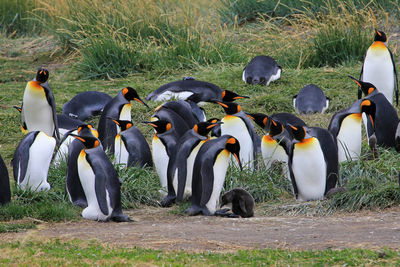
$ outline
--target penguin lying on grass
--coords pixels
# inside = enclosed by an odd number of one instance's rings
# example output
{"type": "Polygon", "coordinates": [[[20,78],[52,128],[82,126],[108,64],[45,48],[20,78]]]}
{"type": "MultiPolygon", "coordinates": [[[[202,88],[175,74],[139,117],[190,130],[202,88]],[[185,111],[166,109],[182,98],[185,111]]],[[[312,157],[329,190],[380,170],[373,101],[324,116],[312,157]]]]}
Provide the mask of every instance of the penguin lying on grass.
{"type": "Polygon", "coordinates": [[[235,188],[225,193],[221,198],[221,207],[226,206],[224,205],[232,204],[232,210],[233,214],[228,212],[227,210],[217,211],[216,215],[235,218],[241,217],[243,218],[254,217],[254,210],[255,202],[253,197],[245,190],[241,188],[235,188]]]}
{"type": "Polygon", "coordinates": [[[257,84],[264,85],[268,86],[271,82],[276,80],[280,78],[282,70],[281,66],[278,65],[276,61],[272,58],[268,56],[260,55],[262,56],[257,56],[252,59],[243,71],[242,75],[242,79],[245,83],[254,85],[257,84]]]}
{"type": "Polygon", "coordinates": [[[299,93],[293,97],[293,106],[297,113],[302,114],[320,113],[324,113],[329,106],[330,98],[326,97],[322,90],[317,86],[313,84],[309,84],[300,89],[299,93]]]}

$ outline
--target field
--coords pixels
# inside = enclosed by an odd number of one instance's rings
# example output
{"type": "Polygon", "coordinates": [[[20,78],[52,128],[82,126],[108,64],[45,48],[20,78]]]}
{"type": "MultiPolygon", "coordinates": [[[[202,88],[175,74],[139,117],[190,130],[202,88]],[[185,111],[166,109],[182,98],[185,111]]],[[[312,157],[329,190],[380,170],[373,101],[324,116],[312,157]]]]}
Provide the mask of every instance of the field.
{"type": "MultiPolygon", "coordinates": [[[[326,113],[300,116],[310,126],[327,127],[331,117],[335,112],[348,106],[357,99],[357,86],[347,75],[359,76],[364,53],[373,40],[374,28],[384,30],[389,36],[388,44],[395,56],[397,68],[400,43],[399,23],[400,7],[394,1],[324,1],[241,1],[219,0],[195,1],[171,0],[155,1],[113,1],[51,0],[46,2],[38,0],[8,0],[0,2],[0,153],[8,166],[12,185],[12,202],[0,209],[0,263],[12,265],[63,265],[78,264],[121,265],[127,263],[142,265],[198,265],[202,264],[273,265],[354,265],[399,264],[400,226],[398,222],[400,195],[398,176],[400,165],[398,153],[393,149],[379,148],[380,158],[371,160],[365,139],[361,160],[340,164],[340,185],[348,189],[327,200],[301,203],[292,198],[288,182],[283,179],[278,168],[266,171],[262,169],[252,172],[229,169],[223,191],[238,187],[246,188],[256,199],[256,217],[249,219],[231,219],[208,217],[188,217],[182,214],[188,203],[166,209],[159,208],[158,179],[154,170],[133,168],[118,171],[123,183],[122,192],[123,207],[135,222],[118,224],[87,222],[80,217],[81,210],[71,206],[65,192],[65,165],[51,167],[48,180],[53,189],[44,193],[24,192],[16,188],[9,165],[16,147],[22,138],[19,113],[11,106],[21,104],[26,82],[33,78],[38,67],[47,67],[50,72],[49,82],[55,96],[58,112],[62,111],[62,105],[79,92],[94,90],[114,95],[126,86],[134,87],[142,98],[163,84],[190,76],[250,97],[240,102],[244,111],[271,114],[279,112],[293,112],[292,97],[305,85],[311,83],[318,85],[332,101],[326,113]],[[283,68],[282,78],[266,87],[245,85],[241,79],[243,69],[252,57],[261,54],[272,55],[283,68]]],[[[159,103],[148,102],[149,109],[134,102],[131,119],[151,143],[152,129],[140,122],[148,120],[159,103]]],[[[222,107],[206,104],[207,117],[223,117],[222,107]]],[[[89,121],[96,127],[98,116],[89,121]]]]}

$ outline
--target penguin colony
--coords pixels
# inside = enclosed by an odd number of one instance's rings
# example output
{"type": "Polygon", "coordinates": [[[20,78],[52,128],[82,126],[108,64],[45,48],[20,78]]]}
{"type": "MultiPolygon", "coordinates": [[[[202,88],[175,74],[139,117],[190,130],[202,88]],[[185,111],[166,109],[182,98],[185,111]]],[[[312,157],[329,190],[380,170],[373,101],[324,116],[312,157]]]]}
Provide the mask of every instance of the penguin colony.
{"type": "MultiPolygon", "coordinates": [[[[359,159],[361,153],[362,131],[364,123],[371,151],[377,156],[376,145],[400,148],[399,119],[392,105],[394,93],[398,104],[397,74],[392,53],[386,44],[386,34],[376,30],[374,42],[367,51],[359,79],[350,76],[359,88],[358,99],[348,108],[338,111],[332,116],[328,129],[308,126],[300,118],[288,113],[279,113],[268,115],[261,113],[245,113],[239,103],[233,102],[247,97],[222,89],[216,85],[189,77],[162,86],[147,96],[145,100],[164,101],[155,111],[153,116],[143,123],[155,129],[150,147],[143,135],[132,123],[132,100],[149,107],[131,86],[124,88],[114,97],[95,91],[80,93],[63,106],[63,114],[57,115],[54,96],[48,82],[49,72],[45,69],[39,69],[35,78],[27,83],[21,107],[15,106],[21,115],[21,128],[26,135],[16,148],[12,162],[14,178],[18,187],[33,191],[51,190],[51,185],[47,181],[47,174],[52,161],[56,164],[63,160],[67,160],[66,190],[72,204],[82,208],[82,216],[87,219],[99,221],[130,221],[129,217],[123,213],[121,203],[121,182],[113,164],[126,168],[132,166],[156,169],[160,182],[161,205],[166,207],[190,198],[191,205],[185,212],[190,215],[217,215],[231,217],[250,217],[254,215],[254,199],[248,192],[240,188],[229,191],[220,198],[229,165],[240,170],[251,172],[260,168],[270,168],[274,162],[283,162],[283,178],[291,181],[294,198],[300,201],[320,200],[336,187],[339,175],[339,162],[359,159]],[[205,110],[197,105],[206,102],[213,103],[222,107],[226,114],[222,119],[214,118],[207,120],[205,110]],[[100,115],[97,129],[83,121],[93,116],[100,115]],[[257,134],[253,123],[261,127],[265,134],[260,138],[257,134]],[[219,209],[230,202],[233,214],[227,208],[219,209]],[[264,165],[257,161],[257,156],[260,151],[264,165]]],[[[256,56],[244,70],[242,78],[245,83],[266,85],[280,78],[283,69],[269,56],[256,56]]],[[[294,99],[294,106],[298,113],[324,112],[328,108],[329,100],[316,85],[306,85],[294,99]]],[[[8,172],[0,156],[0,204],[9,203],[11,197],[8,172]]]]}

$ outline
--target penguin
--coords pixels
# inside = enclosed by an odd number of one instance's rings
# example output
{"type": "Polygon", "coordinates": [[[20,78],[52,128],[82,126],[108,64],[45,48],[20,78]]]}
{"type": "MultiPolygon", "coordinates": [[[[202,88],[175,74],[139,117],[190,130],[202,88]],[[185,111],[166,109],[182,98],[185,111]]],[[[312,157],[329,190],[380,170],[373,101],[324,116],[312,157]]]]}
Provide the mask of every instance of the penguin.
{"type": "MultiPolygon", "coordinates": [[[[221,207],[222,207],[228,204],[232,204],[232,211],[235,216],[232,217],[237,217],[239,216],[243,218],[247,218],[255,216],[254,215],[254,209],[255,203],[254,199],[249,192],[241,188],[235,188],[225,193],[221,198],[221,207]]],[[[233,216],[228,216],[231,217],[233,216]]]]}
{"type": "Polygon", "coordinates": [[[93,116],[100,115],[104,108],[106,104],[112,100],[112,97],[106,93],[94,91],[86,91],[76,95],[69,101],[63,105],[62,114],[70,117],[76,119],[83,121],[88,119],[93,116]]]}
{"type": "Polygon", "coordinates": [[[117,128],[116,124],[112,121],[107,118],[110,117],[114,119],[125,120],[131,120],[131,101],[134,100],[148,107],[146,103],[141,100],[136,91],[136,90],[130,87],[126,87],[119,92],[113,99],[106,104],[100,117],[98,126],[99,138],[104,149],[109,151],[110,153],[114,154],[114,141],[117,134],[117,128]]]}
{"type": "Polygon", "coordinates": [[[329,106],[330,98],[326,97],[322,90],[317,86],[313,84],[309,84],[300,89],[297,95],[293,96],[293,106],[297,113],[302,114],[320,113],[324,113],[329,106]]]}
{"type": "Polygon", "coordinates": [[[81,150],[77,159],[77,167],[80,181],[87,200],[87,207],[82,210],[82,217],[86,219],[98,221],[107,221],[112,220],[118,222],[128,222],[132,220],[122,212],[121,197],[120,189],[121,185],[116,171],[102,148],[98,139],[92,136],[81,136],[70,134],[73,136],[84,144],[84,148],[81,150]]]}
{"type": "Polygon", "coordinates": [[[231,155],[232,154],[238,163],[240,170],[242,167],[239,155],[241,147],[237,139],[230,135],[224,135],[220,137],[206,142],[200,149],[196,157],[193,170],[191,206],[184,212],[190,215],[196,215],[201,213],[204,215],[214,215],[217,209],[220,195],[224,182],[231,155]]]}
{"type": "Polygon", "coordinates": [[[172,127],[174,130],[178,137],[182,136],[189,130],[194,126],[194,121],[187,121],[181,116],[173,110],[168,108],[161,107],[157,109],[156,110],[155,114],[151,117],[151,121],[164,120],[170,122],[172,127]]]}
{"type": "Polygon", "coordinates": [[[28,82],[24,93],[21,114],[22,125],[25,124],[28,131],[43,131],[48,135],[56,138],[56,140],[60,140],[60,138],[56,113],[56,106],[53,93],[49,86],[47,81],[49,76],[48,70],[40,68],[37,72],[36,77],[34,80],[28,82]]]}
{"type": "Polygon", "coordinates": [[[22,113],[22,107],[21,107],[14,105],[13,108],[14,108],[20,113],[21,119],[21,124],[20,129],[21,127],[21,132],[25,135],[29,132],[27,128],[26,123],[23,117],[21,111],[22,113]]]}
{"type": "Polygon", "coordinates": [[[271,82],[279,79],[281,75],[282,69],[278,64],[272,57],[262,55],[254,57],[244,69],[242,75],[242,79],[245,83],[254,85],[257,84],[264,85],[268,86],[271,82]]]}
{"type": "Polygon", "coordinates": [[[300,126],[295,126],[289,125],[294,139],[289,151],[289,160],[288,164],[293,187],[296,199],[301,201],[318,200],[323,199],[325,194],[331,189],[335,187],[338,177],[338,157],[336,141],[332,134],[328,131],[324,129],[316,127],[308,128],[300,126]]]}
{"type": "Polygon", "coordinates": [[[366,126],[368,139],[370,139],[375,133],[376,139],[376,143],[380,146],[391,147],[395,147],[396,143],[395,141],[396,131],[399,120],[396,109],[392,106],[385,96],[377,90],[377,89],[373,84],[355,79],[354,77],[348,76],[354,80],[361,89],[365,95],[364,99],[369,100],[374,103],[375,107],[375,113],[374,124],[372,124],[370,120],[364,119],[364,125],[366,126]]]}
{"type": "Polygon", "coordinates": [[[11,198],[10,184],[8,172],[7,168],[0,154],[0,205],[4,205],[10,202],[11,198]]]}
{"type": "Polygon", "coordinates": [[[209,122],[217,125],[211,129],[211,137],[213,138],[222,136],[221,135],[221,127],[222,121],[221,123],[220,119],[216,118],[210,118],[212,119],[208,119],[207,122],[209,122]]]}
{"type": "Polygon", "coordinates": [[[221,121],[224,123],[221,126],[221,134],[224,135],[228,134],[234,136],[239,142],[241,147],[240,156],[240,161],[242,162],[243,166],[251,170],[254,170],[255,166],[256,157],[258,149],[258,143],[257,141],[259,138],[255,131],[254,126],[250,120],[247,116],[242,110],[240,105],[236,103],[230,102],[223,102],[216,100],[213,101],[224,108],[226,115],[221,121]]]}
{"type": "Polygon", "coordinates": [[[117,120],[112,119],[114,123],[116,123],[120,129],[120,133],[116,135],[115,142],[115,155],[115,161],[117,164],[121,164],[127,167],[127,166],[152,167],[153,165],[152,157],[150,149],[148,144],[145,138],[138,128],[135,127],[131,121],[117,120]]]}
{"type": "Polygon", "coordinates": [[[50,164],[56,143],[56,139],[53,137],[48,135],[44,132],[40,131],[34,131],[28,133],[19,144],[16,149],[12,160],[13,172],[14,178],[18,186],[25,190],[29,189],[35,191],[50,190],[50,185],[47,181],[47,177],[50,164]]]}
{"type": "Polygon", "coordinates": [[[92,136],[98,139],[98,131],[89,124],[83,124],[74,131],[70,131],[66,136],[59,149],[60,150],[62,149],[65,143],[69,143],[68,147],[66,147],[67,158],[66,181],[66,190],[69,197],[70,202],[74,205],[83,208],[87,208],[87,201],[81,182],[79,178],[78,167],[77,163],[80,152],[85,147],[83,143],[69,134],[73,134],[81,136],[92,136]]]}
{"type": "MultiPolygon", "coordinates": [[[[360,75],[360,80],[374,84],[377,89],[386,97],[391,105],[393,102],[393,93],[395,90],[396,96],[396,105],[398,105],[398,77],[394,60],[393,53],[387,45],[387,35],[382,31],[375,30],[375,34],[374,41],[367,51],[365,55],[360,75]]],[[[362,94],[362,90],[358,90],[358,98],[360,99],[362,94]]]]}
{"type": "MultiPolygon", "coordinates": [[[[175,151],[170,160],[167,173],[167,179],[172,181],[173,186],[177,196],[176,201],[180,201],[191,196],[192,176],[194,161],[201,146],[209,139],[207,135],[215,126],[219,125],[220,122],[200,122],[194,126],[191,130],[187,131],[178,141],[176,145],[175,151]]],[[[169,205],[170,203],[165,203],[169,205]]]]}
{"type": "Polygon", "coordinates": [[[176,195],[171,181],[168,181],[167,172],[171,157],[175,154],[175,148],[179,137],[172,125],[169,121],[163,120],[149,122],[147,121],[142,122],[154,127],[156,132],[153,137],[152,144],[152,154],[154,166],[160,179],[160,183],[162,188],[160,192],[164,195],[166,190],[168,195],[164,198],[163,202],[175,201],[176,195]]]}
{"type": "Polygon", "coordinates": [[[189,99],[196,103],[203,102],[207,102],[212,99],[218,99],[224,101],[233,101],[241,98],[245,98],[245,96],[240,96],[233,92],[226,90],[222,89],[216,85],[211,83],[197,80],[193,79],[184,79],[182,80],[176,81],[163,85],[153,92],[146,97],[146,100],[157,101],[164,101],[169,100],[174,98],[178,100],[185,100],[189,99]]]}
{"type": "Polygon", "coordinates": [[[78,119],[75,119],[71,117],[67,116],[63,114],[57,114],[57,121],[58,121],[60,137],[63,138],[65,134],[71,130],[76,129],[81,125],[85,124],[84,122],[78,119]]]}
{"type": "Polygon", "coordinates": [[[373,104],[368,100],[357,100],[348,108],[338,111],[332,117],[328,129],[337,139],[338,152],[339,162],[358,160],[361,154],[362,140],[362,113],[365,112],[372,121],[375,116],[375,104],[373,104]],[[373,108],[367,108],[371,106],[373,108]]]}
{"type": "MultiPolygon", "coordinates": [[[[180,101],[171,101],[164,103],[160,106],[156,108],[156,110],[155,114],[156,114],[162,109],[167,109],[174,112],[178,115],[184,120],[186,125],[190,128],[192,128],[195,124],[199,122],[198,118],[197,118],[192,109],[192,106],[187,102],[183,100],[178,100],[180,101]]],[[[192,104],[196,105],[199,108],[195,103],[192,104]]]]}

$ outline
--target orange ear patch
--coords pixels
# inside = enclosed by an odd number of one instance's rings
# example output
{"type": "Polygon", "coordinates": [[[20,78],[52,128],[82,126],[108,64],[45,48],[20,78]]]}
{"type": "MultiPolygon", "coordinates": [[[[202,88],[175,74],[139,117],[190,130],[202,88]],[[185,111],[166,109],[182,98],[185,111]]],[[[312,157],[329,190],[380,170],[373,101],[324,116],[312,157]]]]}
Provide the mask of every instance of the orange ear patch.
{"type": "Polygon", "coordinates": [[[240,112],[242,109],[240,105],[238,105],[237,108],[237,112],[240,112]]]}
{"type": "Polygon", "coordinates": [[[171,123],[167,123],[166,128],[167,132],[168,131],[172,128],[172,124],[171,123]]]}
{"type": "Polygon", "coordinates": [[[375,89],[372,87],[371,86],[368,90],[368,94],[371,94],[375,89]]]}
{"type": "Polygon", "coordinates": [[[226,143],[229,144],[235,144],[236,143],[236,139],[234,138],[229,138],[226,143]]]}
{"type": "Polygon", "coordinates": [[[94,143],[94,147],[98,147],[100,143],[99,142],[97,139],[94,143]]]}
{"type": "Polygon", "coordinates": [[[195,124],[193,128],[196,133],[198,133],[198,126],[196,123],[196,126],[195,124]]]}
{"type": "Polygon", "coordinates": [[[367,100],[362,101],[361,106],[360,104],[361,109],[363,106],[371,106],[371,101],[367,99],[367,100]]]}
{"type": "Polygon", "coordinates": [[[125,87],[122,91],[122,93],[124,96],[127,92],[128,93],[129,90],[126,88],[125,87]]]}
{"type": "Polygon", "coordinates": [[[265,117],[263,121],[264,126],[266,126],[268,121],[268,117],[265,117]]]}

